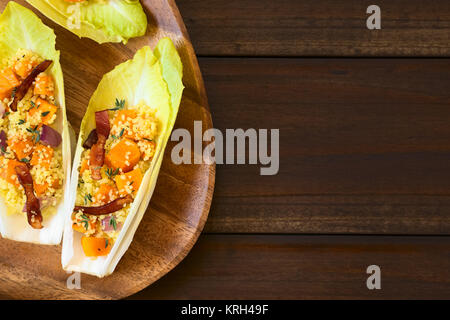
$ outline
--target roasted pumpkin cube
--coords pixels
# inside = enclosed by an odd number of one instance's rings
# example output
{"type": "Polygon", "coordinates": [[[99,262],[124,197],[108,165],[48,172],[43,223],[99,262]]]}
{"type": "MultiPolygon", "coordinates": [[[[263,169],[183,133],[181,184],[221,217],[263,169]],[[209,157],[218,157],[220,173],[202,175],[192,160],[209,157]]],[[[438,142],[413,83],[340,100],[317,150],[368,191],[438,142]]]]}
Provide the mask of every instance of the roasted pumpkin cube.
{"type": "Polygon", "coordinates": [[[100,186],[98,191],[95,193],[94,198],[94,204],[99,205],[107,204],[108,203],[114,200],[118,197],[118,191],[115,185],[107,183],[105,183],[100,186]]]}
{"type": "Polygon", "coordinates": [[[8,182],[19,188],[20,184],[15,171],[15,167],[19,165],[22,165],[22,163],[16,160],[12,159],[3,159],[6,161],[6,165],[0,167],[0,177],[7,181],[8,182]]]}
{"type": "Polygon", "coordinates": [[[51,161],[53,157],[54,151],[51,147],[40,144],[38,144],[33,152],[33,154],[30,163],[33,167],[39,165],[48,169],[50,166],[51,161]]]}
{"type": "Polygon", "coordinates": [[[139,188],[143,178],[141,170],[138,168],[129,172],[119,175],[115,176],[115,180],[118,191],[120,196],[124,196],[128,194],[135,196],[139,188]]]}
{"type": "Polygon", "coordinates": [[[53,96],[54,92],[54,85],[52,77],[44,73],[40,73],[36,78],[33,93],[34,95],[53,96]]]}
{"type": "Polygon", "coordinates": [[[34,117],[38,112],[40,119],[40,123],[43,124],[47,125],[51,124],[54,120],[54,116],[56,113],[58,109],[58,107],[50,103],[43,99],[39,98],[38,98],[35,103],[35,107],[32,107],[28,112],[28,116],[30,117],[34,117]]]}
{"type": "Polygon", "coordinates": [[[133,169],[135,165],[139,162],[141,156],[139,147],[135,142],[129,139],[123,139],[113,147],[107,154],[105,158],[105,162],[108,167],[115,169],[120,169],[124,172],[127,172],[133,169]]]}
{"type": "Polygon", "coordinates": [[[111,250],[112,244],[111,242],[104,238],[90,237],[83,236],[81,240],[82,244],[82,247],[84,252],[87,257],[91,257],[104,256],[108,254],[111,250]]]}
{"type": "Polygon", "coordinates": [[[21,160],[23,159],[27,159],[33,152],[35,147],[32,138],[27,136],[28,137],[21,137],[19,138],[13,137],[7,140],[8,145],[15,154],[17,159],[21,160]]]}
{"type": "Polygon", "coordinates": [[[10,98],[15,87],[19,86],[20,82],[14,72],[12,68],[6,68],[0,72],[0,100],[2,100],[6,98],[10,98]]]}

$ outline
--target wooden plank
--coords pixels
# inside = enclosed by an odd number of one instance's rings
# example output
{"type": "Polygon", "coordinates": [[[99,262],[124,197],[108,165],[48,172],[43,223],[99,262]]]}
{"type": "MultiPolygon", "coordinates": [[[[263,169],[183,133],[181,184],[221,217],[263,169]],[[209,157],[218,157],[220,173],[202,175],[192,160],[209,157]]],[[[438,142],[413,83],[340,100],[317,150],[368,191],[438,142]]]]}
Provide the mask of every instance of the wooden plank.
{"type": "Polygon", "coordinates": [[[210,233],[283,233],[290,234],[294,233],[313,234],[323,233],[334,234],[438,234],[446,235],[450,234],[449,227],[450,197],[428,196],[376,196],[372,195],[354,196],[334,195],[316,196],[288,195],[284,196],[217,197],[214,198],[210,215],[204,231],[210,233]]]}
{"type": "Polygon", "coordinates": [[[200,65],[204,76],[215,127],[224,132],[226,128],[280,128],[280,171],[276,176],[260,176],[258,165],[218,165],[214,200],[207,228],[207,232],[234,232],[389,233],[450,234],[450,115],[449,108],[450,96],[449,59],[283,59],[201,58],[200,65]]]}
{"type": "Polygon", "coordinates": [[[137,299],[327,299],[440,299],[450,298],[450,237],[396,237],[374,236],[293,236],[223,235],[204,235],[188,257],[174,270],[162,279],[130,298],[137,299]],[[374,264],[381,268],[381,290],[368,290],[366,286],[367,275],[366,268],[374,264]]]}
{"type": "Polygon", "coordinates": [[[421,0],[380,0],[375,3],[381,8],[381,30],[368,30],[366,26],[366,9],[373,2],[354,0],[281,0],[277,1],[265,0],[213,0],[209,1],[195,0],[178,0],[177,2],[198,55],[289,56],[450,56],[449,32],[450,28],[450,2],[446,0],[425,1],[421,0]]]}

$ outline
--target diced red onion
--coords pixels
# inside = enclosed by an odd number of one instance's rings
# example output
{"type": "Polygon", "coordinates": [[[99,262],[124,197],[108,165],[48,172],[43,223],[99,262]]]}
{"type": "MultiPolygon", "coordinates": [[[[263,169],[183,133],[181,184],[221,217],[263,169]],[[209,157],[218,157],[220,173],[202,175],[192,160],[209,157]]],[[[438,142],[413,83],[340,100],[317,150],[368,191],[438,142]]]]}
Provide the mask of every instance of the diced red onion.
{"type": "Polygon", "coordinates": [[[98,135],[102,135],[107,138],[109,136],[110,130],[110,126],[109,119],[108,110],[105,110],[96,112],[95,113],[96,129],[98,135]]]}
{"type": "Polygon", "coordinates": [[[40,139],[41,143],[48,145],[48,146],[57,147],[61,144],[62,140],[61,136],[57,131],[50,127],[46,125],[43,125],[41,134],[40,139]]]}
{"type": "Polygon", "coordinates": [[[7,145],[7,136],[5,132],[5,131],[2,130],[0,133],[0,151],[6,151],[7,145]]]}

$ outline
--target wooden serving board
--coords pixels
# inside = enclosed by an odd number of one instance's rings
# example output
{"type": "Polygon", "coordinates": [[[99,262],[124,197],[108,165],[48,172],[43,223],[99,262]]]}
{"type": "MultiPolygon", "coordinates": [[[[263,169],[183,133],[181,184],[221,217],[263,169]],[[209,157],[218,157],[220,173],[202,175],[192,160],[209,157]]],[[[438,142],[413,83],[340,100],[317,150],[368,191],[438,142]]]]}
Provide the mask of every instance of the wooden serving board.
{"type": "MultiPolygon", "coordinates": [[[[81,289],[67,289],[66,282],[69,275],[62,269],[60,260],[61,246],[42,246],[15,242],[0,238],[0,298],[37,299],[114,299],[126,297],[148,286],[163,276],[176,266],[188,253],[196,241],[207,219],[214,187],[215,173],[215,165],[174,165],[170,158],[170,153],[175,143],[169,141],[155,191],[147,211],[135,235],[134,240],[112,275],[102,279],[81,274],[81,289]]],[[[175,128],[187,128],[193,134],[194,119],[202,121],[204,130],[212,127],[212,122],[202,78],[194,51],[180,14],[173,0],[143,0],[142,2],[148,16],[149,26],[146,36],[130,40],[126,46],[122,44],[106,44],[100,45],[89,39],[81,39],[45,17],[23,1],[16,1],[33,10],[49,26],[54,29],[57,37],[57,47],[61,52],[61,62],[64,74],[67,111],[68,118],[77,133],[88,102],[102,76],[118,64],[131,58],[138,49],[145,45],[155,46],[159,39],[166,36],[170,37],[176,45],[184,66],[183,81],[185,88],[175,128]]],[[[8,1],[0,0],[0,9],[2,12],[8,1]]]]}

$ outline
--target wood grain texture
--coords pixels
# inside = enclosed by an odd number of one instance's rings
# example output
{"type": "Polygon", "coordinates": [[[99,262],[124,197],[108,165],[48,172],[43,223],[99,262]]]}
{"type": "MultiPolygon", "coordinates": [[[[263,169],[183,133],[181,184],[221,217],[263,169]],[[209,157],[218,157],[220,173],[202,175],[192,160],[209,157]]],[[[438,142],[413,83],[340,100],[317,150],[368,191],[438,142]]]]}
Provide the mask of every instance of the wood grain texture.
{"type": "Polygon", "coordinates": [[[208,233],[260,233],[293,234],[297,233],[308,234],[399,234],[446,235],[450,233],[449,221],[450,203],[450,197],[430,196],[415,196],[365,195],[359,196],[347,195],[288,195],[284,196],[214,197],[209,218],[204,231],[208,233]]]}
{"type": "Polygon", "coordinates": [[[200,64],[204,75],[215,126],[223,131],[227,128],[280,128],[280,170],[276,176],[259,176],[259,165],[218,165],[216,189],[209,222],[206,228],[208,232],[338,233],[347,232],[355,233],[450,234],[450,77],[450,59],[288,59],[200,58],[200,64]]]}
{"type": "MultiPolygon", "coordinates": [[[[186,256],[196,241],[202,230],[207,218],[214,186],[215,165],[174,165],[170,158],[170,152],[174,144],[169,141],[154,194],[149,207],[136,233],[132,244],[111,276],[101,279],[90,276],[83,276],[82,290],[70,290],[66,288],[67,274],[61,269],[60,246],[39,246],[0,239],[0,298],[50,299],[98,299],[123,298],[144,288],[168,272],[186,256]]],[[[183,82],[186,87],[175,126],[193,130],[193,120],[201,120],[206,128],[212,127],[208,104],[198,63],[181,18],[174,2],[161,0],[148,0],[143,3],[149,17],[149,26],[147,35],[137,39],[130,40],[127,46],[120,44],[111,44],[99,45],[88,39],[81,40],[68,31],[63,29],[39,14],[45,23],[54,29],[57,37],[57,48],[61,50],[61,60],[65,81],[66,102],[69,120],[77,132],[89,100],[102,76],[118,64],[131,58],[138,49],[145,45],[155,46],[159,39],[168,36],[173,40],[180,54],[184,68],[183,82]]],[[[0,1],[0,9],[2,10],[8,1],[0,1]]],[[[28,7],[23,1],[17,1],[28,7]]]]}
{"type": "Polygon", "coordinates": [[[189,256],[170,274],[149,288],[130,298],[135,299],[312,299],[438,299],[450,298],[450,237],[403,237],[367,236],[334,236],[264,235],[203,235],[189,256]],[[373,263],[381,268],[381,290],[368,290],[366,286],[366,268],[373,263]]]}
{"type": "Polygon", "coordinates": [[[368,30],[366,26],[366,9],[374,1],[346,0],[281,0],[277,1],[265,0],[213,0],[209,1],[195,0],[177,0],[193,41],[197,54],[220,56],[228,55],[247,56],[450,56],[449,32],[450,26],[450,3],[446,0],[425,1],[421,0],[380,0],[375,2],[381,9],[381,30],[368,30]]]}

